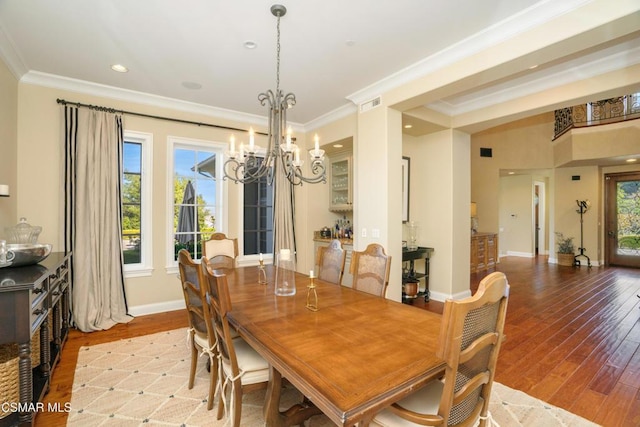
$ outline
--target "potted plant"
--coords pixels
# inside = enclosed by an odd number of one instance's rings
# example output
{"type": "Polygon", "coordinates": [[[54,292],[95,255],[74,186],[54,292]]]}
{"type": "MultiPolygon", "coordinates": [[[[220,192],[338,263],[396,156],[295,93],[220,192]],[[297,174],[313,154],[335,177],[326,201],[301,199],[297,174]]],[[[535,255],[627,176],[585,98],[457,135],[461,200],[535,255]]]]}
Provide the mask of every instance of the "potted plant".
{"type": "Polygon", "coordinates": [[[573,266],[575,262],[575,247],[573,241],[574,237],[566,237],[560,232],[556,232],[557,254],[557,264],[564,266],[573,266]]]}

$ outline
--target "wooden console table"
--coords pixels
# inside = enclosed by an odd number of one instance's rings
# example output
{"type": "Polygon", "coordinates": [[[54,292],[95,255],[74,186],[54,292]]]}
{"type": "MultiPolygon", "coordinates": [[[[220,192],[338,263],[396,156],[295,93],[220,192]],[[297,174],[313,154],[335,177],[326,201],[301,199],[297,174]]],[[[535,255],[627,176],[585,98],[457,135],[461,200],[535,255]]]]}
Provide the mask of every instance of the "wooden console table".
{"type": "Polygon", "coordinates": [[[41,401],[44,395],[49,389],[51,373],[57,363],[70,326],[70,304],[69,295],[71,291],[70,260],[71,253],[54,252],[39,264],[28,266],[0,269],[0,344],[18,343],[19,387],[19,402],[8,402],[19,405],[21,412],[12,413],[0,420],[0,426],[33,425],[34,413],[26,409],[41,401]],[[32,369],[31,338],[40,329],[40,364],[32,369]]]}

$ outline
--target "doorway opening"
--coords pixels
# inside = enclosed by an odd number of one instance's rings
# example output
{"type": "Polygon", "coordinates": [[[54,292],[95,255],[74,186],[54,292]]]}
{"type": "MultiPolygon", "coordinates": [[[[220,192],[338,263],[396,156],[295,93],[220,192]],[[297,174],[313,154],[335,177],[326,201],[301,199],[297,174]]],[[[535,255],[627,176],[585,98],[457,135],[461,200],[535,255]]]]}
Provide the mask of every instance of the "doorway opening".
{"type": "Polygon", "coordinates": [[[533,210],[532,220],[533,218],[532,230],[534,245],[534,255],[547,255],[546,246],[546,237],[545,192],[545,183],[541,181],[534,181],[533,190],[533,200],[532,204],[533,210]]]}

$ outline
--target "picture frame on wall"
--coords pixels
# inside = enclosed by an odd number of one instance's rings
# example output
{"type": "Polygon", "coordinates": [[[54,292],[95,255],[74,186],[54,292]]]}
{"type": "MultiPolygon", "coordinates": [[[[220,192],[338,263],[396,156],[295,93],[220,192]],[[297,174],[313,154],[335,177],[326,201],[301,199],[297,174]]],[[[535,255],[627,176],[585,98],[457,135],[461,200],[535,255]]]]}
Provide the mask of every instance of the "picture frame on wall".
{"type": "Polygon", "coordinates": [[[403,156],[402,159],[402,219],[403,223],[408,222],[409,220],[409,202],[410,180],[410,158],[403,156]]]}

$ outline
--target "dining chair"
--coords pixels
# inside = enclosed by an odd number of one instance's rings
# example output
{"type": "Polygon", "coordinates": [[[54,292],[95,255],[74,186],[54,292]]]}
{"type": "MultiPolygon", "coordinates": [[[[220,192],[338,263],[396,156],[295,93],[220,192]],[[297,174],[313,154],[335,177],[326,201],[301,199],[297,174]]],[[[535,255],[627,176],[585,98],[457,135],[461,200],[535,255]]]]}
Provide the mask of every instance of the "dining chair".
{"type": "Polygon", "coordinates": [[[225,411],[227,387],[231,385],[229,408],[231,414],[233,427],[239,427],[241,418],[243,393],[267,387],[269,379],[269,364],[242,338],[232,339],[233,330],[230,325],[227,316],[231,308],[231,304],[226,275],[220,271],[212,269],[212,264],[203,256],[200,270],[204,280],[208,282],[209,296],[209,301],[212,308],[213,325],[218,344],[219,398],[217,420],[221,419],[225,411]]]}
{"type": "Polygon", "coordinates": [[[352,255],[350,271],[353,276],[352,288],[358,290],[379,296],[385,297],[386,290],[389,282],[391,260],[391,256],[386,255],[384,248],[378,244],[374,243],[368,245],[364,251],[353,251],[352,255]]]}
{"type": "Polygon", "coordinates": [[[209,377],[208,410],[212,409],[215,395],[218,371],[216,337],[213,328],[209,306],[206,301],[208,287],[207,283],[201,280],[200,265],[193,260],[190,254],[185,248],[178,252],[178,261],[180,277],[189,321],[188,338],[191,349],[191,361],[188,388],[193,389],[199,354],[208,354],[209,377]]]}
{"type": "Polygon", "coordinates": [[[481,427],[492,419],[488,411],[491,391],[500,347],[504,337],[503,333],[509,292],[507,277],[501,272],[493,272],[482,280],[474,296],[458,301],[446,300],[444,309],[438,349],[436,354],[445,361],[445,370],[443,378],[432,381],[422,388],[376,415],[374,421],[382,427],[427,425],[432,426],[471,426],[478,422],[481,427]]]}
{"type": "Polygon", "coordinates": [[[328,246],[319,246],[317,254],[318,276],[319,279],[324,281],[336,284],[341,285],[344,271],[346,256],[346,251],[343,249],[342,244],[339,239],[335,239],[330,242],[328,246]]]}
{"type": "Polygon", "coordinates": [[[215,233],[210,236],[210,238],[202,242],[202,255],[207,258],[211,265],[215,269],[231,269],[235,268],[236,260],[239,254],[237,238],[229,238],[223,233],[215,233]]]}

